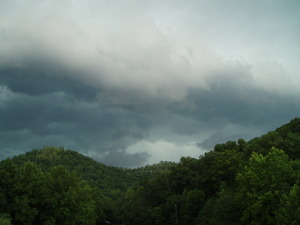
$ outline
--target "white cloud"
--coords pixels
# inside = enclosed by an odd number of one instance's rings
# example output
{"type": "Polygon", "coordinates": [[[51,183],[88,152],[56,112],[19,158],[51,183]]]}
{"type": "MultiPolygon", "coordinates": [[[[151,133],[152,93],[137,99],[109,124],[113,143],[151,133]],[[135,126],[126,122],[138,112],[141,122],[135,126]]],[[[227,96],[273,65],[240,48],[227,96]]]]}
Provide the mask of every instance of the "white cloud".
{"type": "Polygon", "coordinates": [[[141,140],[135,144],[130,146],[126,149],[126,152],[132,154],[140,152],[145,152],[149,154],[150,156],[149,160],[145,163],[150,164],[156,163],[162,161],[172,161],[177,162],[179,161],[181,157],[189,156],[192,157],[196,157],[196,158],[203,154],[205,151],[199,148],[194,144],[185,144],[177,145],[173,143],[165,141],[166,140],[158,140],[154,142],[152,142],[145,140],[141,140]]]}
{"type": "MultiPolygon", "coordinates": [[[[256,85],[260,88],[275,92],[283,89],[289,91],[291,80],[295,81],[295,75],[290,73],[284,61],[279,67],[269,63],[265,64],[260,62],[271,62],[268,55],[263,56],[258,52],[252,50],[256,48],[265,48],[267,52],[271,49],[277,53],[281,51],[280,46],[274,50],[274,46],[287,36],[280,38],[273,44],[269,44],[263,35],[269,35],[272,30],[265,31],[260,28],[261,35],[257,35],[257,31],[248,17],[251,13],[234,15],[232,13],[238,10],[245,11],[245,5],[252,5],[253,10],[257,8],[256,4],[249,2],[235,6],[235,0],[224,6],[226,10],[218,15],[217,2],[203,1],[200,5],[195,2],[183,6],[179,1],[162,3],[153,2],[141,3],[137,1],[113,1],[108,4],[100,1],[88,1],[84,3],[77,1],[37,1],[33,0],[25,4],[21,2],[17,4],[6,3],[8,9],[12,11],[13,18],[6,15],[1,27],[0,43],[3,47],[0,56],[2,64],[11,62],[15,64],[21,64],[29,58],[53,60],[85,75],[75,77],[104,91],[98,94],[99,99],[106,99],[116,104],[131,105],[150,101],[179,102],[184,100],[190,88],[208,89],[210,85],[222,82],[226,80],[240,85],[256,85]],[[238,63],[227,62],[228,55],[245,60],[238,63]],[[252,59],[259,55],[262,60],[258,62],[252,59]],[[174,11],[168,10],[170,5],[174,11]],[[175,24],[181,20],[180,25],[175,24]],[[238,16],[241,21],[236,21],[238,16]]],[[[271,18],[260,16],[266,25],[270,23],[271,18]]],[[[277,25],[278,28],[284,29],[283,25],[277,25]]],[[[286,31],[292,34],[290,29],[286,31]]]]}
{"type": "Polygon", "coordinates": [[[155,99],[164,99],[168,101],[181,101],[186,95],[189,87],[206,87],[205,75],[218,67],[222,66],[219,59],[205,49],[196,47],[192,50],[179,45],[164,35],[151,21],[123,28],[116,32],[95,27],[92,29],[86,30],[74,22],[59,18],[47,17],[37,21],[25,21],[5,30],[10,36],[1,40],[2,44],[6,46],[0,57],[6,64],[12,63],[16,65],[26,63],[27,58],[39,59],[44,58],[49,61],[55,61],[72,69],[82,71],[83,76],[78,77],[85,82],[110,92],[114,92],[139,96],[140,100],[155,99]]]}

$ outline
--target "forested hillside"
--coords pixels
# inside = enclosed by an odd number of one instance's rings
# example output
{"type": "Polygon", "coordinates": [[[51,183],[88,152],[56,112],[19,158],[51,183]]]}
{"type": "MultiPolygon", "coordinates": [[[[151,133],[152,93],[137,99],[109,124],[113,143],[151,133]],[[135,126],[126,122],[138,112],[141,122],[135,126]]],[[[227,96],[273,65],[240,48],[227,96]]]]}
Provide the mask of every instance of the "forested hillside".
{"type": "Polygon", "coordinates": [[[182,157],[179,163],[163,162],[155,165],[134,169],[127,169],[106,166],[76,152],[62,148],[48,147],[37,150],[0,162],[0,224],[104,224],[110,222],[115,224],[146,225],[178,224],[185,225],[236,225],[240,224],[265,225],[300,224],[300,119],[297,118],[275,130],[247,142],[242,139],[215,145],[214,149],[198,158],[182,157]]]}
{"type": "Polygon", "coordinates": [[[144,177],[154,176],[168,169],[174,163],[162,162],[158,164],[144,167],[145,168],[132,169],[120,168],[111,166],[107,166],[88,157],[82,155],[75,151],[70,150],[66,150],[62,147],[58,148],[54,147],[45,147],[39,150],[34,150],[23,155],[16,156],[12,159],[15,164],[20,165],[28,161],[34,162],[44,171],[45,171],[54,166],[62,165],[69,171],[74,171],[83,179],[88,181],[90,185],[95,186],[108,193],[112,192],[112,190],[118,190],[123,191],[135,184],[144,177]]]}
{"type": "Polygon", "coordinates": [[[135,169],[131,169],[119,168],[105,165],[71,150],[66,150],[62,147],[58,148],[54,147],[45,147],[7,160],[1,161],[0,166],[0,213],[0,225],[2,220],[7,221],[12,220],[12,224],[96,224],[101,224],[105,221],[119,221],[120,213],[120,207],[123,203],[124,194],[129,187],[138,185],[140,181],[160,174],[169,170],[176,163],[168,162],[163,162],[149,166],[135,169]],[[82,195],[82,197],[78,196],[90,209],[95,214],[90,214],[90,219],[83,217],[82,219],[74,218],[71,223],[67,217],[72,217],[73,214],[86,215],[85,209],[78,199],[68,199],[70,194],[68,192],[70,188],[79,188],[78,192],[73,190],[73,195],[82,195]],[[51,195],[54,196],[55,205],[43,201],[51,195]],[[60,185],[62,189],[57,188],[54,194],[48,185],[60,185]],[[69,213],[62,218],[56,216],[65,210],[69,213]],[[83,186],[85,190],[90,198],[85,197],[80,191],[83,186]],[[50,211],[40,205],[45,205],[46,208],[56,208],[57,214],[50,211]],[[66,205],[58,203],[62,201],[71,201],[66,205]],[[19,203],[19,198],[25,198],[24,203],[19,203]],[[53,178],[53,184],[49,183],[49,176],[53,178]],[[46,213],[48,216],[40,215],[40,212],[46,213]],[[51,218],[54,213],[56,218],[51,218]],[[33,215],[32,210],[36,212],[33,215]]]}

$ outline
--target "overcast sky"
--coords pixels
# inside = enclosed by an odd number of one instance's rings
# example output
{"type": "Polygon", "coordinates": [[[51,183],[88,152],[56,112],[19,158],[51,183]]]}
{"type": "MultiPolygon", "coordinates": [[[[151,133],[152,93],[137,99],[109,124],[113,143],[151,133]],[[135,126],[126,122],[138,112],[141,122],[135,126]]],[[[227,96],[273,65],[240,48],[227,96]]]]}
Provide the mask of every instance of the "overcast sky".
{"type": "Polygon", "coordinates": [[[106,164],[125,167],[136,167],[163,161],[178,161],[181,156],[198,157],[216,144],[241,138],[248,140],[261,135],[300,115],[300,12],[300,1],[296,0],[100,0],[0,0],[0,160],[8,157],[48,145],[59,146],[75,150],[106,164]]]}

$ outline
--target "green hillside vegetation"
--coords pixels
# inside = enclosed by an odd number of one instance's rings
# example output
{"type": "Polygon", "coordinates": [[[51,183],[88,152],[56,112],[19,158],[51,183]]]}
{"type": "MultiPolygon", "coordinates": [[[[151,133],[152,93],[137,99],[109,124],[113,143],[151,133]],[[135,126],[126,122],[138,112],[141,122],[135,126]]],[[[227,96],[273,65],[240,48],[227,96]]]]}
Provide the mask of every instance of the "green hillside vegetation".
{"type": "Polygon", "coordinates": [[[116,168],[99,163],[74,151],[53,147],[46,147],[9,159],[0,162],[0,224],[59,224],[104,224],[110,222],[114,224],[147,225],[166,225],[170,224],[187,225],[283,225],[300,224],[300,118],[296,118],[275,130],[247,142],[242,139],[215,145],[214,149],[197,158],[182,157],[179,163],[165,162],[135,169],[116,168]]]}

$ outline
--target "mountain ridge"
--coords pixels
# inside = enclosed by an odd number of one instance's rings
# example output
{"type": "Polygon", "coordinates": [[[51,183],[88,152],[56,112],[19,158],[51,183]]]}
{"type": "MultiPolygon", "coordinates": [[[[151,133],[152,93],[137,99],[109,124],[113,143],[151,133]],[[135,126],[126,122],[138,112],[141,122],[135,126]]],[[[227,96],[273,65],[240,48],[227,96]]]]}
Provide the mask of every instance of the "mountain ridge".
{"type": "Polygon", "coordinates": [[[115,224],[150,225],[173,224],[177,222],[183,225],[243,225],[252,224],[265,225],[300,224],[298,213],[300,205],[300,118],[296,118],[274,130],[248,141],[241,138],[237,140],[215,145],[214,149],[202,155],[198,158],[182,157],[178,163],[170,162],[163,162],[134,169],[130,169],[107,166],[75,151],[49,146],[31,151],[0,162],[0,218],[8,224],[64,225],[75,224],[106,224],[110,221],[115,224]],[[50,211],[44,210],[50,207],[50,211]]]}

